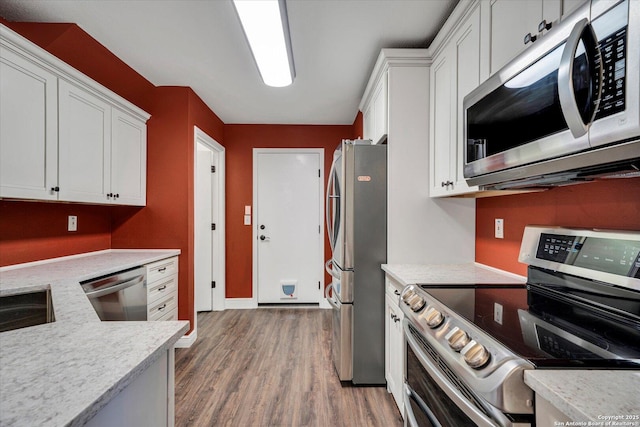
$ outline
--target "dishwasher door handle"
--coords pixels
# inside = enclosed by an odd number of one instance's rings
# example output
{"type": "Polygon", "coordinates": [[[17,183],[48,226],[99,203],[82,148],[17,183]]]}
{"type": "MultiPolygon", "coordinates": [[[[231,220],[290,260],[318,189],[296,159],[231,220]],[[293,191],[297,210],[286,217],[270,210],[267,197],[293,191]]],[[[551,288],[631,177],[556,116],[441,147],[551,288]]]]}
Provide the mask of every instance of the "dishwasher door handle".
{"type": "Polygon", "coordinates": [[[146,276],[140,275],[128,280],[111,285],[94,291],[86,292],[87,298],[98,298],[102,296],[117,292],[121,290],[129,287],[134,286],[144,281],[146,276]]]}

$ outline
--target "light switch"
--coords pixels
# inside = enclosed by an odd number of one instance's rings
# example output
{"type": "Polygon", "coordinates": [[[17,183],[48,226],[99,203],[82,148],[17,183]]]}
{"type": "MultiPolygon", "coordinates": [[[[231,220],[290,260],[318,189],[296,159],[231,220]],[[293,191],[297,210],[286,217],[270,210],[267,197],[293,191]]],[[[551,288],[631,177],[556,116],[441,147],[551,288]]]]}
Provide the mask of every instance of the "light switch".
{"type": "Polygon", "coordinates": [[[249,205],[245,205],[244,214],[247,215],[251,215],[251,206],[249,205]]]}
{"type": "Polygon", "coordinates": [[[495,238],[503,239],[504,237],[504,221],[505,220],[496,218],[495,221],[495,238]]]}
{"type": "Polygon", "coordinates": [[[244,225],[251,225],[251,215],[244,215],[244,225]]]}
{"type": "Polygon", "coordinates": [[[68,216],[68,231],[77,231],[77,216],[73,216],[72,215],[68,216]]]}

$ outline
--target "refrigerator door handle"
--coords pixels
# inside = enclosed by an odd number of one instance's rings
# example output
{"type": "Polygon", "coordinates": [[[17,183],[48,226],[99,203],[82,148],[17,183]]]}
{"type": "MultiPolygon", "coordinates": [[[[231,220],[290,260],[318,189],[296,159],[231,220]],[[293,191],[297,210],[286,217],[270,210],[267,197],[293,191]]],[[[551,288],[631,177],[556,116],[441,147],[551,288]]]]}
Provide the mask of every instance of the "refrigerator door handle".
{"type": "Polygon", "coordinates": [[[333,298],[329,296],[329,293],[332,288],[333,290],[333,284],[331,284],[325,288],[325,297],[331,306],[336,309],[340,309],[340,307],[334,302],[333,298]]]}
{"type": "Polygon", "coordinates": [[[339,195],[332,194],[332,189],[334,178],[334,174],[337,161],[339,157],[334,156],[334,158],[330,169],[329,176],[327,183],[326,204],[325,202],[326,217],[327,229],[331,251],[333,252],[335,244],[334,239],[334,232],[333,225],[334,219],[331,215],[331,199],[339,199],[339,195]]]}
{"type": "Polygon", "coordinates": [[[333,259],[329,259],[325,264],[325,268],[326,272],[332,276],[333,278],[340,279],[340,276],[333,271],[333,268],[328,267],[331,265],[332,267],[333,263],[333,259]]]}

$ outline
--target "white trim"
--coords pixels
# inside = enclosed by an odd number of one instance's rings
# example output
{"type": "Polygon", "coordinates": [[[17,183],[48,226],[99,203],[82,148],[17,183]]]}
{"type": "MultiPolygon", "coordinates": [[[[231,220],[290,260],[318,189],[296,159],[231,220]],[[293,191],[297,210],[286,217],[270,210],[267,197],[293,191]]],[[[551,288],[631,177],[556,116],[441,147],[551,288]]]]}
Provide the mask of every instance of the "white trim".
{"type": "Polygon", "coordinates": [[[257,309],[258,307],[257,302],[257,298],[227,298],[225,301],[225,309],[257,309]]]}
{"type": "Polygon", "coordinates": [[[359,111],[364,112],[369,104],[374,95],[375,90],[378,86],[378,82],[383,78],[390,67],[397,66],[405,67],[412,66],[418,66],[422,67],[431,65],[432,58],[428,53],[428,49],[394,49],[386,48],[381,50],[379,54],[359,105],[359,111]]]}
{"type": "MultiPolygon", "coordinates": [[[[197,331],[194,326],[194,330],[189,334],[186,334],[178,339],[178,340],[175,345],[175,348],[188,348],[192,346],[195,342],[197,338],[197,331]]],[[[197,312],[196,315],[197,317],[197,312]]]]}
{"type": "Polygon", "coordinates": [[[252,202],[253,206],[252,219],[252,297],[254,308],[258,306],[258,300],[257,293],[258,289],[257,272],[257,246],[255,243],[258,237],[258,231],[256,225],[256,220],[258,212],[257,199],[257,155],[265,153],[296,153],[319,154],[319,159],[320,178],[319,181],[319,219],[320,231],[319,248],[320,252],[319,267],[321,271],[320,278],[321,285],[319,290],[320,294],[318,300],[320,306],[324,308],[324,304],[328,304],[324,296],[324,290],[326,286],[324,270],[325,233],[324,208],[324,148],[253,148],[252,166],[253,180],[253,195],[252,202]]]}
{"type": "MultiPolygon", "coordinates": [[[[225,248],[226,235],[225,216],[225,147],[220,144],[214,139],[196,126],[194,126],[193,157],[194,161],[193,175],[194,173],[194,193],[197,180],[196,171],[198,143],[202,144],[218,154],[218,167],[216,171],[219,177],[217,181],[218,187],[216,193],[218,198],[215,203],[218,211],[217,231],[220,233],[219,246],[215,251],[218,256],[218,265],[222,267],[220,274],[219,282],[216,287],[217,301],[222,301],[222,306],[213,307],[214,310],[220,311],[225,309],[224,298],[226,291],[226,276],[225,261],[226,257],[225,248]]],[[[195,295],[195,289],[193,289],[194,301],[194,331],[197,331],[197,313],[195,295]]]]}

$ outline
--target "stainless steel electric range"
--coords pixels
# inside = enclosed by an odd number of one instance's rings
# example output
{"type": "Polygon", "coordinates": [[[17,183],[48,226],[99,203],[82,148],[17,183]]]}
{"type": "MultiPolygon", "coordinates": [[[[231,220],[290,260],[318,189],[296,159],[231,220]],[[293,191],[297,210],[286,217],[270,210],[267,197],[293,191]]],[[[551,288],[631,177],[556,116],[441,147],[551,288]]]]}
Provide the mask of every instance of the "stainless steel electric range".
{"type": "Polygon", "coordinates": [[[452,283],[407,286],[400,296],[401,307],[405,315],[404,332],[407,343],[405,382],[405,420],[409,426],[534,426],[534,392],[524,383],[524,371],[530,369],[640,369],[640,232],[588,230],[527,226],[524,233],[519,260],[528,265],[527,284],[459,285],[452,283]]]}

